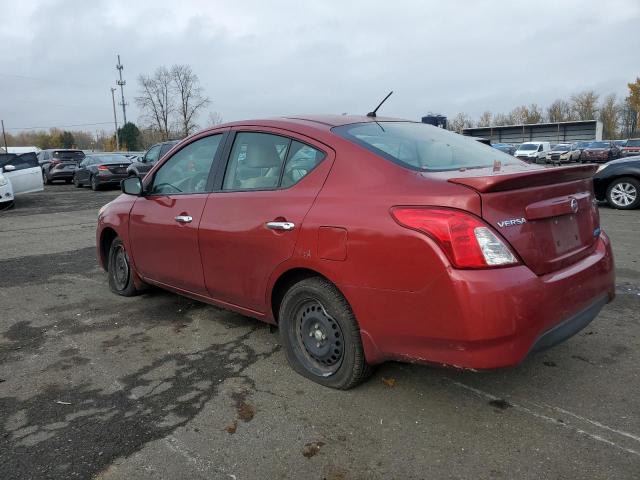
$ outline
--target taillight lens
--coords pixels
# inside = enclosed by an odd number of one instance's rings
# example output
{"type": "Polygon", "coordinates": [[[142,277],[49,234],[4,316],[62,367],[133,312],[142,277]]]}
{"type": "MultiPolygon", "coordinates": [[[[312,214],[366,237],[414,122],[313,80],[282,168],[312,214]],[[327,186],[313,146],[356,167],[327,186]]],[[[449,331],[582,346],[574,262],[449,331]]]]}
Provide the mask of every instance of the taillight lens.
{"type": "Polygon", "coordinates": [[[107,171],[110,169],[106,166],[104,165],[100,165],[96,168],[100,171],[107,171]]]}
{"type": "Polygon", "coordinates": [[[404,207],[394,207],[391,211],[392,216],[400,225],[426,234],[438,243],[454,267],[464,269],[475,269],[508,266],[518,264],[518,260],[508,247],[491,228],[480,219],[468,213],[459,210],[438,208],[404,207]]]}

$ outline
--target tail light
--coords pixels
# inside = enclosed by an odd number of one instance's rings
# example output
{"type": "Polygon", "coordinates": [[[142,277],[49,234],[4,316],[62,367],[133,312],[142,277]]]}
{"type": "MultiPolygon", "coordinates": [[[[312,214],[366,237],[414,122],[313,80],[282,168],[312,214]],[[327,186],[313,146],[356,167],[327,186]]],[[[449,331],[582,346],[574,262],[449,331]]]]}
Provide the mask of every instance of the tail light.
{"type": "Polygon", "coordinates": [[[393,218],[402,226],[424,233],[434,240],[444,252],[454,267],[464,269],[477,269],[517,265],[519,261],[500,237],[485,223],[479,218],[460,210],[440,208],[394,207],[391,211],[393,218]]]}
{"type": "Polygon", "coordinates": [[[109,172],[109,168],[107,166],[103,165],[98,165],[97,169],[98,171],[98,175],[105,174],[109,172]]]}

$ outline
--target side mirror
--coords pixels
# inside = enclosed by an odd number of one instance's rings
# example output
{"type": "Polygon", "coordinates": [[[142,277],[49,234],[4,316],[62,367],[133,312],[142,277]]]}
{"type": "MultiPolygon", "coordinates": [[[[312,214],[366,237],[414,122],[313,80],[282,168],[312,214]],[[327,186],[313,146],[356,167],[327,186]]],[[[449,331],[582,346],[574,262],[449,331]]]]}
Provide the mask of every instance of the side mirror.
{"type": "Polygon", "coordinates": [[[8,164],[4,166],[4,171],[7,172],[11,172],[16,170],[15,166],[10,164],[8,164]]]}
{"type": "Polygon", "coordinates": [[[123,193],[136,196],[142,196],[142,183],[140,178],[136,176],[132,177],[129,177],[121,181],[121,189],[123,193]]]}

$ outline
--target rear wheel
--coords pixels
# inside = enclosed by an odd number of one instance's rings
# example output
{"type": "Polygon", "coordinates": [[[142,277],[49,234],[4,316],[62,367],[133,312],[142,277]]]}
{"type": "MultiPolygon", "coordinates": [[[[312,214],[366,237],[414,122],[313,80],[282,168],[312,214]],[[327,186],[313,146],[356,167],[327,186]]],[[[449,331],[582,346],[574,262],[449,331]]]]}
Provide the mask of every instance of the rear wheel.
{"type": "Polygon", "coordinates": [[[346,390],[357,385],[366,379],[371,372],[371,368],[366,362],[359,329],[356,319],[347,301],[333,284],[320,277],[313,277],[301,281],[290,288],[286,293],[282,301],[279,314],[280,324],[280,336],[289,363],[296,372],[320,384],[333,388],[346,390]]]}
{"type": "Polygon", "coordinates": [[[45,171],[43,169],[43,182],[45,185],[49,185],[51,184],[51,180],[48,177],[45,171]]]}
{"type": "Polygon", "coordinates": [[[90,182],[91,188],[93,191],[97,191],[101,188],[97,179],[95,175],[93,175],[92,177],[91,175],[90,182]]]}
{"type": "Polygon", "coordinates": [[[107,269],[108,273],[109,285],[110,290],[115,293],[122,296],[133,296],[139,293],[134,284],[134,275],[129,258],[123,243],[119,237],[116,237],[111,244],[108,257],[107,269]]]}
{"type": "Polygon", "coordinates": [[[640,181],[632,177],[623,177],[613,181],[607,188],[606,197],[609,204],[614,208],[628,210],[638,208],[640,205],[640,181]]]}

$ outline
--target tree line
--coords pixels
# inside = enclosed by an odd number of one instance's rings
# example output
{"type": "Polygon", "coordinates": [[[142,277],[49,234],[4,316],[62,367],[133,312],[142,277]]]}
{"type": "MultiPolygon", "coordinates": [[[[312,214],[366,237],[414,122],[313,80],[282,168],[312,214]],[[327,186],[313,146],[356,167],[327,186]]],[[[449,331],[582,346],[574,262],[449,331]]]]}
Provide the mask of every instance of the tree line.
{"type": "Polygon", "coordinates": [[[640,135],[640,77],[634,82],[628,84],[629,93],[627,97],[620,99],[614,94],[601,95],[592,90],[585,91],[571,95],[568,99],[557,99],[545,108],[536,103],[518,106],[507,113],[494,113],[490,111],[484,111],[478,119],[473,119],[464,112],[459,113],[448,122],[448,129],[461,133],[464,128],[497,126],[551,122],[560,122],[582,120],[600,120],[603,125],[603,138],[609,139],[628,138],[640,135]]]}

